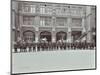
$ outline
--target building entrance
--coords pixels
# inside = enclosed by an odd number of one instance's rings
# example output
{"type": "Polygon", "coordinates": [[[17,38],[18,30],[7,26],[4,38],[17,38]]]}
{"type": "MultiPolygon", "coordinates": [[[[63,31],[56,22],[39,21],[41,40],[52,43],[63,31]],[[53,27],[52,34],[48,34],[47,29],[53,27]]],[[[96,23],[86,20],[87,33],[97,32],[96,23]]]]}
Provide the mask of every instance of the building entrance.
{"type": "Polygon", "coordinates": [[[62,31],[58,32],[57,31],[56,37],[56,41],[62,40],[66,40],[67,38],[67,33],[62,31]]]}
{"type": "Polygon", "coordinates": [[[35,41],[35,33],[31,31],[27,30],[29,31],[25,31],[23,34],[25,43],[26,42],[27,43],[33,43],[31,42],[35,41]]]}
{"type": "Polygon", "coordinates": [[[72,34],[71,32],[73,42],[74,42],[79,38],[81,38],[79,37],[83,34],[82,33],[81,31],[72,31],[72,34]]]}
{"type": "Polygon", "coordinates": [[[44,31],[40,33],[40,40],[48,42],[51,42],[51,32],[45,31],[44,31]]]}

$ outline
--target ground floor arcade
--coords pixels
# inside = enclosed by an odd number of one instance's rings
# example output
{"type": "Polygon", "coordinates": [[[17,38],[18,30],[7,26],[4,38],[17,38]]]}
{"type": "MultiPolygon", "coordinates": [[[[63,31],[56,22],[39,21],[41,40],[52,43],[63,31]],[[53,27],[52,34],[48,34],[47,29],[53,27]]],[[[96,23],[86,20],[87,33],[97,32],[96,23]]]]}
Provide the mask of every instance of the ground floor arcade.
{"type": "Polygon", "coordinates": [[[21,30],[21,32],[20,30],[18,35],[17,33],[17,38],[16,38],[18,42],[18,39],[22,40],[26,42],[33,42],[37,43],[41,41],[42,40],[46,40],[48,42],[56,42],[62,40],[65,42],[70,43],[74,42],[84,35],[84,33],[88,34],[86,36],[85,34],[83,41],[90,42],[92,42],[93,37],[92,39],[92,33],[87,31],[84,32],[84,29],[82,28],[54,28],[46,27],[48,28],[44,27],[46,28],[41,27],[37,28],[36,26],[36,28],[28,27],[23,27],[21,30]]]}
{"type": "Polygon", "coordinates": [[[35,51],[53,50],[60,50],[75,49],[73,50],[82,49],[86,50],[89,49],[95,49],[96,45],[96,43],[92,41],[94,40],[92,39],[94,38],[95,41],[95,39],[93,36],[93,38],[92,38],[92,34],[91,33],[93,32],[85,32],[84,33],[83,28],[69,28],[71,29],[67,28],[34,28],[30,27],[30,28],[23,27],[20,32],[19,30],[17,33],[17,37],[14,37],[17,39],[16,44],[12,44],[14,45],[15,52],[19,51],[17,50],[20,49],[20,52],[35,51]]]}

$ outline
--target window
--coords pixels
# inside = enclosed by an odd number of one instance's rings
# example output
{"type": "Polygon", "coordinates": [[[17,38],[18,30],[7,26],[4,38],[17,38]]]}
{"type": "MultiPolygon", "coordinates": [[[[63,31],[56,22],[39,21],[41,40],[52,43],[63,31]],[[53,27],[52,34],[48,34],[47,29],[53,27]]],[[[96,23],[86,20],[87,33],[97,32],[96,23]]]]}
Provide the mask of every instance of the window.
{"type": "Polygon", "coordinates": [[[31,7],[31,12],[34,13],[36,12],[36,6],[34,5],[29,6],[31,7]]]}
{"type": "Polygon", "coordinates": [[[73,7],[69,10],[71,10],[71,15],[80,16],[82,16],[85,12],[84,13],[84,8],[80,7],[73,7]]]}
{"type": "Polygon", "coordinates": [[[41,14],[45,13],[45,6],[41,6],[40,9],[40,13],[43,13],[41,14]]]}
{"type": "Polygon", "coordinates": [[[22,8],[23,12],[30,12],[35,13],[36,11],[36,6],[34,5],[23,4],[22,8]]]}
{"type": "Polygon", "coordinates": [[[56,8],[56,14],[61,14],[61,8],[56,8]]]}
{"type": "Polygon", "coordinates": [[[56,20],[57,26],[65,26],[67,23],[67,19],[65,18],[57,18],[56,20]]]}
{"type": "Polygon", "coordinates": [[[79,16],[78,11],[78,10],[73,8],[72,10],[71,8],[71,15],[77,15],[78,14],[79,16]]]}
{"type": "Polygon", "coordinates": [[[12,28],[15,28],[15,16],[16,16],[14,11],[13,13],[12,11],[12,28]]]}
{"type": "Polygon", "coordinates": [[[52,7],[51,6],[43,5],[45,6],[41,6],[40,9],[40,13],[45,14],[52,14],[52,7]]]}
{"type": "Polygon", "coordinates": [[[72,25],[77,26],[83,25],[82,24],[82,19],[80,18],[73,18],[72,21],[72,25]]]}
{"type": "Polygon", "coordinates": [[[24,5],[23,8],[24,12],[30,12],[31,10],[30,6],[28,5],[24,5]]]}
{"type": "Polygon", "coordinates": [[[52,11],[51,7],[47,6],[45,12],[45,13],[50,14],[52,13],[52,11]]]}
{"type": "Polygon", "coordinates": [[[41,17],[40,20],[40,25],[43,26],[50,26],[51,22],[51,17],[41,17]]]}
{"type": "Polygon", "coordinates": [[[30,16],[24,16],[23,19],[23,24],[26,25],[34,25],[34,17],[30,16]]]}
{"type": "Polygon", "coordinates": [[[56,14],[61,15],[67,15],[69,12],[68,6],[58,6],[56,9],[56,14]]]}
{"type": "Polygon", "coordinates": [[[67,10],[64,8],[62,8],[62,13],[64,13],[65,14],[67,10]]]}

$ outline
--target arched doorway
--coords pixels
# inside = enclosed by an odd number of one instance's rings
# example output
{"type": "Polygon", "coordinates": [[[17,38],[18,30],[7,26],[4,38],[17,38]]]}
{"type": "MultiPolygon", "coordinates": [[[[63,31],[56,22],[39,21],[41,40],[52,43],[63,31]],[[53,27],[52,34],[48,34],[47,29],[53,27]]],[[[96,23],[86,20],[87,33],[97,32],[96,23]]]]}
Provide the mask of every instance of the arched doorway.
{"type": "Polygon", "coordinates": [[[58,32],[57,31],[56,37],[56,41],[61,40],[66,40],[67,38],[67,33],[62,31],[58,32]]]}
{"type": "Polygon", "coordinates": [[[51,32],[45,31],[44,31],[40,33],[40,39],[43,39],[48,42],[51,42],[51,32]]]}
{"type": "Polygon", "coordinates": [[[24,32],[23,31],[24,41],[27,43],[33,43],[31,42],[35,41],[35,33],[29,30],[28,30],[24,32]]]}

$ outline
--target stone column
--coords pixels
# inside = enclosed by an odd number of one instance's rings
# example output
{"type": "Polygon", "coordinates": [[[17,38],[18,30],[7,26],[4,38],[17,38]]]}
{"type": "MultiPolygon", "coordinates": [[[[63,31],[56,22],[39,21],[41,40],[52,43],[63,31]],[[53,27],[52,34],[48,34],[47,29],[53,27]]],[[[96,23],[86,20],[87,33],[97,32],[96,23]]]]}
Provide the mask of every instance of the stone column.
{"type": "MultiPolygon", "coordinates": [[[[39,16],[35,16],[35,25],[34,23],[35,27],[34,25],[35,29],[35,43],[38,43],[39,39],[39,28],[38,28],[40,24],[40,17],[39,16]]],[[[36,44],[35,49],[37,52],[37,46],[36,44]]]]}
{"type": "Polygon", "coordinates": [[[56,17],[52,17],[51,25],[54,27],[56,26],[56,17]]]}
{"type": "Polygon", "coordinates": [[[52,41],[53,43],[56,42],[56,35],[55,28],[53,28],[52,31],[52,41]]]}
{"type": "Polygon", "coordinates": [[[19,22],[17,25],[17,36],[21,38],[22,40],[23,36],[22,26],[23,24],[23,16],[22,15],[19,15],[18,19],[19,18],[17,22],[19,22]]]}
{"type": "Polygon", "coordinates": [[[35,24],[33,25],[38,26],[40,25],[40,17],[39,16],[35,16],[35,21],[34,19],[35,23],[35,24]]]}
{"type": "MultiPolygon", "coordinates": [[[[86,28],[85,27],[86,21],[84,20],[86,20],[83,16],[82,21],[82,26],[83,30],[82,31],[82,36],[85,32],[86,34],[86,28]]],[[[86,40],[86,36],[84,37],[83,37],[81,41],[84,42],[86,40]]]]}
{"type": "MultiPolygon", "coordinates": [[[[36,29],[35,32],[35,43],[38,43],[39,39],[39,31],[38,27],[34,28],[36,29]]],[[[36,52],[38,48],[37,49],[37,44],[36,44],[35,48],[36,52]]]]}
{"type": "Polygon", "coordinates": [[[72,19],[70,18],[68,18],[67,23],[68,23],[68,27],[67,38],[67,42],[70,43],[72,42],[71,33],[71,27],[72,19]]]}
{"type": "MultiPolygon", "coordinates": [[[[56,17],[53,16],[52,19],[52,23],[51,21],[52,27],[52,42],[56,42],[56,32],[55,28],[56,24],[56,17]]],[[[54,16],[54,13],[53,14],[54,16]]]]}
{"type": "Polygon", "coordinates": [[[38,43],[39,39],[39,31],[38,27],[34,28],[36,29],[35,34],[35,43],[38,43]]]}
{"type": "Polygon", "coordinates": [[[35,38],[35,42],[38,43],[39,39],[39,35],[37,31],[36,30],[35,38]]]}
{"type": "Polygon", "coordinates": [[[18,18],[19,22],[18,20],[19,24],[18,22],[19,26],[23,25],[23,16],[21,15],[19,15],[19,20],[18,18]]]}
{"type": "Polygon", "coordinates": [[[71,28],[68,28],[67,37],[67,42],[70,43],[72,42],[71,32],[71,28]]]}
{"type": "Polygon", "coordinates": [[[92,42],[92,38],[91,27],[91,7],[89,6],[87,6],[86,10],[87,22],[87,33],[88,31],[87,38],[87,42],[90,43],[92,42]]]}
{"type": "Polygon", "coordinates": [[[37,16],[35,16],[35,25],[38,26],[40,25],[40,16],[37,15],[41,12],[40,11],[39,6],[37,4],[36,9],[37,16]]]}
{"type": "Polygon", "coordinates": [[[18,38],[17,33],[17,29],[19,24],[18,23],[18,15],[15,14],[15,29],[16,27],[15,32],[15,40],[16,42],[18,38]]]}
{"type": "Polygon", "coordinates": [[[83,19],[82,17],[82,29],[83,27],[82,33],[86,32],[85,23],[86,22],[84,17],[83,19]]]}

